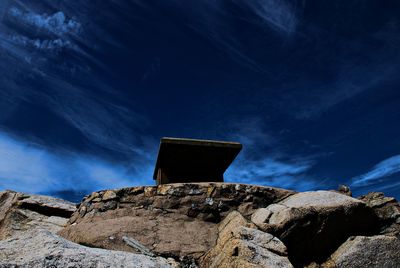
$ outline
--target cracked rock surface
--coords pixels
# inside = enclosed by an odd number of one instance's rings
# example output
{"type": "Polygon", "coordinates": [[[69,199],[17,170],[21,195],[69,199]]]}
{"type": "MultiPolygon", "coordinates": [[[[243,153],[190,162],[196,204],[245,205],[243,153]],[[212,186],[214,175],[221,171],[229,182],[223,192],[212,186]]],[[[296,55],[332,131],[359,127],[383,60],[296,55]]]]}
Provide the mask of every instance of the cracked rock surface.
{"type": "Polygon", "coordinates": [[[208,250],[215,245],[218,234],[218,223],[232,211],[237,210],[245,216],[251,215],[255,209],[277,202],[293,194],[295,192],[276,188],[248,185],[220,183],[198,183],[194,184],[173,184],[156,186],[127,188],[112,191],[110,190],[97,192],[85,198],[71,218],[68,226],[60,232],[62,236],[74,242],[101,248],[122,250],[132,252],[139,252],[122,241],[124,236],[133,237],[141,244],[157,254],[179,257],[188,256],[198,260],[208,250]]]}
{"type": "Polygon", "coordinates": [[[44,267],[48,268],[61,267],[96,267],[100,268],[113,267],[152,267],[156,268],[178,267],[174,261],[159,257],[151,257],[147,255],[85,247],[71,242],[60,237],[46,230],[41,230],[32,230],[21,233],[7,240],[0,240],[0,267],[22,267],[26,268],[37,267],[44,267]]]}
{"type": "Polygon", "coordinates": [[[35,228],[40,228],[56,232],[62,229],[67,223],[70,217],[76,209],[75,204],[64,200],[47,196],[37,195],[30,195],[9,191],[2,191],[0,194],[0,239],[4,239],[12,236],[18,233],[35,228]]]}
{"type": "Polygon", "coordinates": [[[330,191],[316,191],[312,192],[304,192],[295,194],[280,202],[258,210],[252,215],[252,220],[259,228],[280,238],[288,248],[291,261],[296,265],[299,265],[313,261],[321,262],[325,259],[342,243],[350,236],[355,235],[370,235],[377,231],[377,220],[376,216],[371,208],[367,206],[364,202],[346,195],[330,191]]]}
{"type": "Polygon", "coordinates": [[[256,229],[254,224],[249,223],[239,212],[233,211],[219,225],[219,236],[215,245],[200,261],[202,267],[274,267],[289,268],[293,267],[288,258],[286,246],[277,238],[270,234],[256,229]]]}
{"type": "Polygon", "coordinates": [[[298,193],[278,188],[226,183],[188,183],[98,191],[86,196],[78,206],[60,199],[37,195],[29,195],[8,191],[0,192],[0,267],[180,267],[184,268],[231,267],[296,267],[319,268],[361,267],[399,267],[400,238],[400,204],[394,199],[375,192],[356,198],[352,198],[350,188],[343,192],[331,191],[315,191],[298,193]]]}

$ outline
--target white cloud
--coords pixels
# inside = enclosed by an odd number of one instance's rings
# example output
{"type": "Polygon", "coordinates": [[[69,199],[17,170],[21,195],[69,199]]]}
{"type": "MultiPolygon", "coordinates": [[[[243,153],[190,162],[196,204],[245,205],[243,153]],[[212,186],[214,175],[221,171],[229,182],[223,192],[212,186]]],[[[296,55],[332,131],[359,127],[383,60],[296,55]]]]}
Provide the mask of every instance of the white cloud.
{"type": "Polygon", "coordinates": [[[63,12],[59,11],[51,15],[43,14],[37,14],[29,11],[25,12],[15,7],[10,9],[10,15],[16,18],[29,25],[36,27],[37,29],[44,30],[48,31],[59,36],[66,34],[78,33],[81,29],[81,24],[78,22],[71,19],[68,20],[63,12]]]}
{"type": "Polygon", "coordinates": [[[62,11],[56,12],[53,14],[37,14],[33,9],[26,6],[18,8],[11,4],[2,6],[0,21],[0,48],[4,49],[9,53],[19,56],[26,54],[32,54],[33,50],[42,51],[52,51],[57,52],[63,49],[70,49],[80,53],[84,54],[75,43],[76,39],[81,39],[79,36],[83,31],[81,24],[77,21],[67,17],[62,11]]]}
{"type": "Polygon", "coordinates": [[[382,161],[376,165],[369,171],[366,173],[359,176],[353,178],[352,181],[352,186],[358,187],[361,186],[366,186],[374,183],[378,180],[400,172],[400,155],[396,155],[382,161]]]}
{"type": "Polygon", "coordinates": [[[52,192],[60,191],[68,189],[79,191],[93,191],[101,189],[105,189],[147,184],[153,184],[152,177],[152,163],[147,162],[139,163],[141,168],[133,171],[128,166],[112,163],[97,157],[65,151],[51,151],[38,144],[33,144],[16,138],[4,133],[0,133],[0,189],[10,189],[18,191],[33,193],[52,192]]]}
{"type": "MultiPolygon", "coordinates": [[[[121,101],[120,91],[107,86],[103,77],[99,77],[93,69],[93,63],[104,70],[108,68],[92,56],[87,54],[80,49],[76,42],[77,36],[69,36],[78,33],[86,40],[79,39],[89,47],[92,42],[82,34],[82,26],[75,20],[68,18],[65,14],[75,6],[71,1],[64,12],[57,12],[51,15],[39,14],[37,7],[34,3],[23,5],[19,3],[5,5],[5,17],[0,23],[0,52],[1,56],[0,67],[1,78],[0,103],[0,123],[4,120],[9,120],[13,113],[23,102],[33,103],[62,118],[79,131],[89,140],[102,147],[127,154],[143,154],[137,145],[141,143],[141,136],[136,134],[149,123],[145,119],[130,109],[117,104],[121,101]],[[64,49],[72,49],[75,56],[60,59],[56,53],[64,49]],[[35,28],[31,31],[21,31],[27,25],[35,28]],[[98,98],[103,94],[107,94],[108,98],[104,99],[98,98]],[[35,80],[36,84],[27,81],[35,80]]],[[[72,9],[83,21],[86,15],[77,9],[72,9]]]]}

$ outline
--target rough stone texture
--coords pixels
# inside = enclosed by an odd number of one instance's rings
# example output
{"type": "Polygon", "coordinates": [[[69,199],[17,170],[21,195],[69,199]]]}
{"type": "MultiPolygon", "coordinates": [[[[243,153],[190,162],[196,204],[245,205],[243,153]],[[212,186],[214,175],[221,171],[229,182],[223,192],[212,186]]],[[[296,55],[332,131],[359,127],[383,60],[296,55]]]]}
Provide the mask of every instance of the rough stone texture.
{"type": "Polygon", "coordinates": [[[377,223],[376,218],[372,210],[363,202],[345,195],[329,191],[316,191],[299,193],[291,196],[277,204],[273,204],[262,210],[258,210],[251,219],[264,231],[269,232],[278,237],[283,241],[288,248],[290,259],[292,263],[298,266],[307,264],[313,261],[318,262],[322,262],[342,243],[350,236],[355,235],[368,235],[373,233],[377,228],[377,223]]]}
{"type": "Polygon", "coordinates": [[[38,195],[30,195],[9,191],[0,192],[0,239],[5,239],[17,233],[35,228],[40,228],[56,232],[62,229],[66,224],[69,218],[76,209],[75,204],[56,198],[38,195]]]}
{"type": "Polygon", "coordinates": [[[385,197],[383,193],[377,192],[372,192],[368,194],[360,197],[360,200],[364,201],[367,205],[373,209],[379,220],[380,234],[390,235],[400,237],[400,204],[394,198],[390,197],[385,197]]]}
{"type": "Polygon", "coordinates": [[[239,213],[234,211],[229,214],[219,225],[219,236],[216,244],[200,261],[201,267],[276,267],[293,267],[289,261],[287,255],[287,251],[285,245],[278,239],[270,234],[248,227],[255,227],[250,223],[239,213]]]}
{"type": "Polygon", "coordinates": [[[10,191],[0,192],[0,267],[99,267],[160,267],[178,264],[185,268],[206,267],[297,267],[319,268],[324,267],[397,267],[399,255],[399,204],[394,198],[386,197],[380,193],[371,193],[358,199],[351,198],[345,193],[322,191],[298,193],[281,189],[237,184],[211,183],[194,184],[174,184],[155,187],[138,187],[96,192],[84,198],[78,208],[71,203],[58,199],[44,196],[23,194],[10,191]],[[55,235],[57,231],[67,238],[80,244],[69,242],[55,235]],[[105,249],[88,248],[84,246],[96,247],[105,249]],[[118,252],[113,250],[129,251],[118,252]]]}
{"type": "Polygon", "coordinates": [[[367,237],[363,236],[351,237],[333,253],[329,261],[322,265],[323,268],[363,268],[367,267],[372,268],[396,268],[400,267],[400,241],[398,238],[390,236],[379,235],[377,236],[367,237]]]}
{"type": "Polygon", "coordinates": [[[218,233],[218,224],[231,210],[238,210],[244,215],[249,217],[256,209],[284,199],[295,192],[275,188],[238,184],[216,183],[201,183],[197,184],[172,184],[148,187],[138,187],[96,192],[85,198],[71,218],[68,226],[60,232],[62,236],[74,242],[97,247],[135,252],[135,248],[129,247],[121,238],[125,236],[133,238],[154,253],[163,255],[176,257],[189,256],[197,259],[216,244],[218,233]]]}
{"type": "Polygon", "coordinates": [[[4,268],[9,267],[22,267],[26,268],[37,267],[46,267],[50,268],[59,267],[80,267],[84,268],[89,267],[98,267],[96,268],[108,267],[178,267],[177,263],[173,260],[159,257],[155,258],[144,255],[108,250],[90,248],[73,243],[62,238],[46,230],[29,230],[31,231],[22,232],[15,236],[7,240],[0,240],[0,267],[4,268]]]}

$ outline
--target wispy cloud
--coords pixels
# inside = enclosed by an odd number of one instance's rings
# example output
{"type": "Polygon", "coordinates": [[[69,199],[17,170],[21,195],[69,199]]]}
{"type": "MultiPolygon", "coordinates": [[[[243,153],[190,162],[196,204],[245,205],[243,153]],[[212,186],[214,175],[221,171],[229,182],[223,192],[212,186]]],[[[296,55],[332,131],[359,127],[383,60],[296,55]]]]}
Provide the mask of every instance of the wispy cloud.
{"type": "Polygon", "coordinates": [[[27,37],[18,35],[15,35],[10,37],[10,41],[14,42],[16,44],[26,46],[37,49],[42,50],[59,50],[65,48],[73,48],[73,44],[68,40],[59,39],[31,39],[27,37]]]}
{"type": "Polygon", "coordinates": [[[280,142],[271,132],[266,129],[265,122],[260,118],[250,118],[230,124],[232,127],[227,135],[227,139],[241,142],[243,145],[243,150],[239,155],[230,168],[226,171],[225,176],[227,181],[273,186],[278,187],[292,189],[302,191],[315,189],[321,187],[321,183],[313,179],[308,173],[315,164],[316,161],[315,156],[289,155],[282,150],[280,142]]]}
{"type": "MultiPolygon", "coordinates": [[[[295,115],[296,118],[301,119],[307,119],[320,116],[324,112],[345,101],[355,97],[364,92],[372,89],[384,82],[392,79],[397,76],[398,63],[393,63],[385,62],[383,63],[377,63],[371,67],[371,66],[358,65],[350,64],[338,67],[339,71],[335,80],[310,90],[310,93],[300,98],[306,98],[308,99],[301,102],[297,101],[299,96],[294,92],[292,96],[294,103],[300,104],[295,115]],[[367,75],[370,79],[364,79],[367,75]]],[[[308,87],[307,83],[305,86],[308,87]]]]}
{"type": "Polygon", "coordinates": [[[253,1],[236,1],[236,2],[248,7],[256,15],[256,19],[249,20],[255,23],[263,24],[280,33],[289,34],[295,33],[298,22],[298,10],[296,10],[296,1],[276,0],[255,0],[253,1]],[[262,20],[257,20],[257,18],[262,20]]]}
{"type": "Polygon", "coordinates": [[[236,182],[240,182],[254,184],[271,186],[297,190],[302,191],[315,189],[320,186],[317,182],[306,176],[307,171],[311,169],[314,163],[312,161],[308,161],[304,159],[292,160],[280,160],[267,157],[257,160],[252,160],[245,157],[237,159],[238,162],[232,165],[232,167],[228,169],[225,175],[227,181],[236,182]]]}
{"type": "MultiPolygon", "coordinates": [[[[122,98],[119,91],[106,85],[104,77],[99,77],[96,67],[101,66],[92,55],[86,54],[80,47],[83,43],[87,47],[91,46],[91,40],[85,36],[85,30],[80,21],[85,20],[84,13],[76,11],[73,2],[63,5],[65,10],[75,10],[79,19],[68,16],[66,11],[45,12],[33,3],[22,4],[18,1],[9,1],[9,5],[4,5],[4,15],[0,19],[0,51],[1,57],[0,66],[2,90],[0,92],[0,107],[3,111],[0,115],[0,124],[4,120],[10,120],[15,110],[22,104],[31,103],[65,120],[69,125],[64,128],[75,128],[92,143],[104,148],[131,156],[133,155],[147,157],[142,144],[144,139],[140,133],[148,124],[147,120],[127,106],[121,103],[122,98]],[[58,57],[57,52],[64,52],[69,48],[68,56],[58,57]],[[24,27],[31,27],[25,32],[24,27]]],[[[53,7],[48,10],[55,10],[61,7],[53,7]]],[[[41,120],[36,117],[32,120],[41,120]]]]}
{"type": "Polygon", "coordinates": [[[50,15],[46,14],[37,14],[30,11],[25,12],[15,7],[12,7],[9,12],[11,16],[16,18],[29,25],[36,27],[36,28],[48,31],[56,35],[61,36],[68,34],[77,34],[81,29],[81,24],[73,19],[67,19],[64,13],[60,11],[50,15]]]}
{"type": "Polygon", "coordinates": [[[383,179],[392,175],[400,172],[400,155],[396,155],[382,161],[373,167],[371,170],[364,174],[357,176],[352,179],[352,186],[356,187],[360,187],[370,185],[375,183],[382,179],[383,179]]]}
{"type": "Polygon", "coordinates": [[[87,192],[103,189],[137,185],[153,184],[151,179],[152,171],[152,164],[145,160],[140,163],[136,163],[138,168],[133,169],[128,165],[124,165],[110,162],[100,158],[89,155],[79,154],[65,150],[51,151],[40,145],[19,139],[2,132],[0,132],[0,153],[1,157],[0,166],[0,189],[12,189],[18,191],[33,193],[37,193],[54,192],[66,190],[82,191],[87,192]]]}
{"type": "Polygon", "coordinates": [[[62,11],[55,12],[54,14],[36,14],[33,10],[26,7],[26,11],[22,7],[18,7],[11,5],[8,10],[6,7],[0,22],[1,23],[0,28],[2,30],[2,34],[0,37],[4,42],[32,49],[45,50],[51,50],[58,51],[65,48],[78,50],[78,46],[74,45],[74,37],[79,38],[78,37],[82,30],[81,24],[73,19],[68,19],[62,11]],[[9,27],[5,22],[8,22],[9,27]]]}
{"type": "MultiPolygon", "coordinates": [[[[185,23],[190,29],[207,40],[224,53],[228,54],[232,60],[256,72],[266,72],[258,57],[254,56],[253,40],[251,41],[238,34],[233,25],[239,21],[244,22],[250,27],[255,27],[258,31],[265,32],[271,31],[277,35],[278,39],[283,41],[296,32],[302,7],[292,1],[280,0],[255,0],[251,1],[237,0],[229,2],[217,0],[218,1],[209,1],[191,2],[187,4],[175,3],[174,8],[181,7],[182,16],[185,17],[185,23]],[[233,4],[244,13],[238,13],[234,11],[233,4]]],[[[257,47],[263,46],[268,47],[269,41],[266,34],[257,36],[257,47]]]]}

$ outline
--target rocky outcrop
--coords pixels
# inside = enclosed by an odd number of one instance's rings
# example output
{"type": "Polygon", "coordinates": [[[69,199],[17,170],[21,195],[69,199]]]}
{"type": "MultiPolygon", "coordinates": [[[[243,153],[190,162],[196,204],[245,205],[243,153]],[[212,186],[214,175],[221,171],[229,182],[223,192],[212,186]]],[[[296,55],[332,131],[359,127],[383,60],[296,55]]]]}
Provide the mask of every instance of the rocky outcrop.
{"type": "Polygon", "coordinates": [[[376,218],[373,212],[364,202],[342,194],[330,191],[317,191],[315,192],[306,192],[295,194],[280,202],[258,210],[252,215],[252,221],[262,230],[270,233],[278,237],[288,248],[290,259],[295,265],[303,265],[313,261],[317,262],[321,262],[327,258],[334,250],[350,236],[355,235],[369,235],[374,233],[377,228],[376,218]]]}
{"type": "Polygon", "coordinates": [[[145,187],[138,187],[99,191],[85,197],[77,207],[73,204],[59,199],[36,195],[28,195],[10,191],[0,192],[0,267],[181,267],[185,268],[232,267],[299,267],[318,268],[361,267],[399,267],[400,204],[393,198],[387,197],[380,193],[371,193],[357,199],[350,196],[350,189],[344,188],[340,191],[319,191],[298,193],[276,188],[236,184],[214,183],[175,184],[145,187]]]}
{"type": "Polygon", "coordinates": [[[390,235],[400,237],[400,205],[394,198],[390,197],[385,197],[383,193],[377,192],[372,192],[367,195],[361,196],[360,200],[364,201],[368,206],[372,208],[377,217],[379,221],[380,234],[390,235]]]}
{"type": "Polygon", "coordinates": [[[66,240],[44,229],[40,230],[31,230],[26,232],[22,232],[15,236],[7,240],[0,240],[0,267],[19,267],[23,268],[42,267],[54,268],[55,267],[83,267],[81,268],[91,267],[178,267],[178,264],[172,259],[167,259],[159,257],[152,257],[140,254],[84,247],[66,240]]]}
{"type": "Polygon", "coordinates": [[[203,256],[200,262],[202,267],[224,267],[228,268],[235,267],[274,267],[289,268],[293,267],[288,258],[286,246],[277,238],[269,234],[256,229],[254,225],[248,222],[240,213],[233,211],[218,226],[219,236],[215,246],[203,256]]]}
{"type": "Polygon", "coordinates": [[[46,196],[36,195],[30,195],[9,191],[0,192],[0,239],[4,239],[12,236],[18,233],[32,229],[44,229],[56,232],[62,229],[66,224],[76,208],[75,204],[61,199],[46,196]]]}
{"type": "Polygon", "coordinates": [[[152,252],[163,256],[186,257],[200,258],[207,251],[215,245],[218,235],[218,224],[229,212],[236,210],[245,216],[249,216],[257,209],[282,200],[295,192],[276,188],[235,184],[213,183],[201,183],[197,184],[176,184],[147,187],[138,187],[96,192],[85,198],[71,218],[68,226],[60,232],[62,236],[74,242],[101,248],[122,250],[139,253],[136,249],[128,245],[123,238],[125,236],[134,238],[142,245],[152,252]]]}
{"type": "Polygon", "coordinates": [[[367,267],[372,268],[396,268],[400,266],[400,240],[395,237],[380,235],[376,236],[368,237],[363,236],[351,237],[335,251],[327,262],[320,267],[322,268],[363,268],[367,267]]]}

